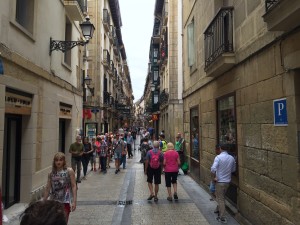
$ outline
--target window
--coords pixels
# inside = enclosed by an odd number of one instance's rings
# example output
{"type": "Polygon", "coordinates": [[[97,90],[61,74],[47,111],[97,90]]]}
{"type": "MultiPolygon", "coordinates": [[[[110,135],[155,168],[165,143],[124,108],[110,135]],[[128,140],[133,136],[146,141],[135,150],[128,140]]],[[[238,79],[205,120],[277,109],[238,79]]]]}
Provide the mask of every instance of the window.
{"type": "MultiPolygon", "coordinates": [[[[65,35],[65,41],[71,41],[72,39],[72,25],[69,19],[66,17],[65,35]]],[[[69,50],[70,51],[65,51],[64,54],[64,63],[68,65],[69,66],[71,66],[71,51],[69,50]]]]}
{"type": "Polygon", "coordinates": [[[235,97],[236,96],[232,95],[219,99],[217,102],[217,114],[218,122],[218,140],[219,144],[222,144],[227,151],[234,156],[238,155],[237,154],[236,149],[236,124],[235,103],[235,97]]]}
{"type": "Polygon", "coordinates": [[[187,34],[188,38],[188,64],[191,68],[194,65],[195,61],[195,51],[194,34],[194,18],[188,26],[187,28],[188,36],[187,34]]]}
{"type": "Polygon", "coordinates": [[[156,84],[157,84],[159,75],[159,68],[158,67],[154,67],[153,70],[153,83],[156,84]]]}
{"type": "Polygon", "coordinates": [[[34,11],[34,0],[16,0],[16,21],[23,27],[32,34],[33,32],[34,11]]]}
{"type": "Polygon", "coordinates": [[[191,157],[197,160],[199,160],[199,124],[198,107],[196,107],[191,109],[190,114],[191,119],[190,120],[190,124],[191,142],[191,157]]]}

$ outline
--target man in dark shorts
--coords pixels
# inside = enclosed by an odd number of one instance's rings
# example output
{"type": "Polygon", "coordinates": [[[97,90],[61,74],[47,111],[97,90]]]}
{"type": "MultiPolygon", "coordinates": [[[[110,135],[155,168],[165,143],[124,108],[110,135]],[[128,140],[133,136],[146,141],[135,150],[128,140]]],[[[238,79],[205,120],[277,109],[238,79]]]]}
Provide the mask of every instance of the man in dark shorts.
{"type": "Polygon", "coordinates": [[[148,187],[150,192],[150,195],[147,200],[152,200],[154,197],[154,201],[157,202],[158,200],[157,193],[158,195],[159,188],[159,184],[161,184],[161,167],[163,160],[163,154],[159,149],[159,142],[154,140],[153,145],[153,149],[147,152],[146,158],[145,169],[145,173],[147,176],[148,187]],[[153,191],[153,177],[154,179],[155,188],[153,191]],[[157,159],[158,159],[158,165],[153,161],[157,159]]]}

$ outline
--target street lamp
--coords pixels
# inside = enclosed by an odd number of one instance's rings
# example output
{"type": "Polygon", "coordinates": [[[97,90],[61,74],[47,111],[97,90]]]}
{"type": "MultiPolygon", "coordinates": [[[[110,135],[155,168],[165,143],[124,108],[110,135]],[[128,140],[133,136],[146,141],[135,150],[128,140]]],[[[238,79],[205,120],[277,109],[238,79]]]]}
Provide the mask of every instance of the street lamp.
{"type": "Polygon", "coordinates": [[[88,86],[92,85],[91,84],[92,79],[88,76],[90,75],[87,75],[84,79],[84,83],[88,86]]]}
{"type": "Polygon", "coordinates": [[[82,33],[86,40],[84,41],[64,41],[52,40],[52,38],[50,38],[50,48],[49,55],[51,55],[52,51],[57,50],[61,50],[59,51],[65,52],[70,50],[74,47],[78,45],[84,46],[85,45],[86,45],[93,36],[93,35],[95,28],[93,24],[88,21],[91,19],[87,18],[86,17],[86,21],[81,24],[80,25],[82,32],[82,33]]]}

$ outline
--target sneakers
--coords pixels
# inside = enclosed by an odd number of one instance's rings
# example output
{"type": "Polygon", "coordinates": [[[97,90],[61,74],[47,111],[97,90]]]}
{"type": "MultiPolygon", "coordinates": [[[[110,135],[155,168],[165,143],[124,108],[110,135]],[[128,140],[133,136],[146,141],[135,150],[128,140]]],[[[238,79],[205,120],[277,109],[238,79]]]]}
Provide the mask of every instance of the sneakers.
{"type": "Polygon", "coordinates": [[[176,192],[174,194],[174,200],[178,200],[178,196],[176,192]]]}
{"type": "Polygon", "coordinates": [[[219,215],[216,219],[217,221],[223,223],[223,224],[227,224],[227,219],[224,217],[219,217],[219,215]]]}
{"type": "Polygon", "coordinates": [[[87,180],[86,176],[85,176],[81,179],[83,180],[87,180]]]}

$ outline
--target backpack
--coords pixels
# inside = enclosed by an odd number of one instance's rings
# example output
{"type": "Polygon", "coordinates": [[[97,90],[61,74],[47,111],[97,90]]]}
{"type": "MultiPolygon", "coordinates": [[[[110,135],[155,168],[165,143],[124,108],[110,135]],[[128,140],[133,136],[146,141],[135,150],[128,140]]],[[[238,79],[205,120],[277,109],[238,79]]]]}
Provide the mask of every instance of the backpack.
{"type": "Polygon", "coordinates": [[[153,152],[153,150],[150,150],[151,159],[150,160],[150,167],[154,169],[158,169],[160,166],[160,151],[159,151],[156,153],[153,152]]]}

